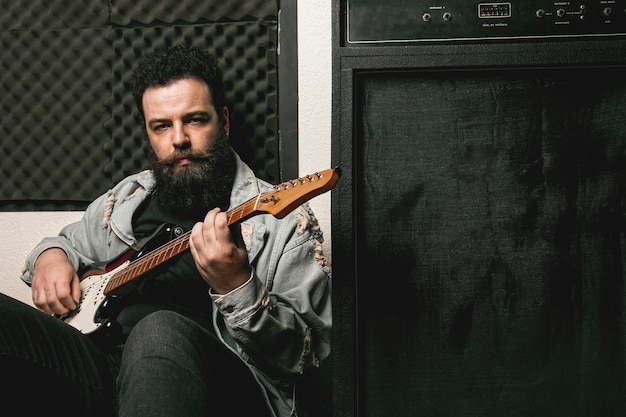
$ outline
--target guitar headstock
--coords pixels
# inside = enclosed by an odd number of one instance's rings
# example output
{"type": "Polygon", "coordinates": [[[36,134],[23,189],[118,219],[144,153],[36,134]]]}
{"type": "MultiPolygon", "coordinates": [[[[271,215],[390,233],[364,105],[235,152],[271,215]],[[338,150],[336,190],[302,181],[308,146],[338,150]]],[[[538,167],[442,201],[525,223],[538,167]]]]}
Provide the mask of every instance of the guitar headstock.
{"type": "Polygon", "coordinates": [[[273,191],[265,192],[259,196],[255,210],[269,213],[278,218],[282,218],[301,204],[333,188],[339,179],[341,172],[342,171],[338,168],[321,171],[275,185],[273,191]]]}

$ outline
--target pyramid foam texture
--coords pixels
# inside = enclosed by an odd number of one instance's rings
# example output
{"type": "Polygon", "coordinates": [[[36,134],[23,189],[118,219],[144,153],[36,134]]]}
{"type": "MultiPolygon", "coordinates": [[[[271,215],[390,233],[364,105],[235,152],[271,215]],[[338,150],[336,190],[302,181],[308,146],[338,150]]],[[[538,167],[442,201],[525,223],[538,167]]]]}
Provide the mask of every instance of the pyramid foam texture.
{"type": "Polygon", "coordinates": [[[231,112],[231,140],[234,147],[259,176],[271,182],[279,182],[277,91],[277,1],[230,1],[170,0],[158,2],[138,1],[37,0],[26,2],[1,0],[3,13],[0,17],[0,103],[1,107],[0,176],[0,207],[41,202],[85,204],[105,191],[126,175],[146,168],[148,144],[127,83],[134,64],[147,50],[175,43],[204,47],[212,51],[222,66],[226,83],[226,100],[231,112]]]}

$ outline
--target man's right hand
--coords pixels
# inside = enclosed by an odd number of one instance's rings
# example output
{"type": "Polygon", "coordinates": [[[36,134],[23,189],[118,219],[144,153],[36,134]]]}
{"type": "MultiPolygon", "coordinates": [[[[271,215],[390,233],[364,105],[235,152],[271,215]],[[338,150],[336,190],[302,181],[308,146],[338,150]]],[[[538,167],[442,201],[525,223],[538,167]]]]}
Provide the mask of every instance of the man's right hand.
{"type": "Polygon", "coordinates": [[[49,314],[64,314],[71,310],[76,310],[80,297],[80,291],[79,278],[77,274],[64,251],[58,248],[50,248],[40,254],[35,263],[31,285],[33,302],[36,307],[49,314]]]}

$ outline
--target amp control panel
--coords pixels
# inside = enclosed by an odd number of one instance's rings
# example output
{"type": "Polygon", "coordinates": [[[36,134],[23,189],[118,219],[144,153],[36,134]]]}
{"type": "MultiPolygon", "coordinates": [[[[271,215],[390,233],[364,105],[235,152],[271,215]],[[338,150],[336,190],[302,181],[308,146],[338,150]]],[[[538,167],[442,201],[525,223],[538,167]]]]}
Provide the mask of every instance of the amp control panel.
{"type": "Polygon", "coordinates": [[[525,0],[489,2],[458,0],[345,0],[346,22],[346,40],[348,44],[387,44],[465,40],[481,40],[618,36],[626,36],[626,0],[589,0],[567,1],[525,0]]]}

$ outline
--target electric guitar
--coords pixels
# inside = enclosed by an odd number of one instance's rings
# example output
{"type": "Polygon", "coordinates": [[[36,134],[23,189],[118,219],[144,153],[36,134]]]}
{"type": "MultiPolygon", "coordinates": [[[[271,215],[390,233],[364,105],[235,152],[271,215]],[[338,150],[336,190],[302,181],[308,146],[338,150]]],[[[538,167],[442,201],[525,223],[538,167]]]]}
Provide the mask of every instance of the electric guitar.
{"type": "MultiPolygon", "coordinates": [[[[189,249],[190,230],[151,251],[143,254],[134,250],[130,250],[106,265],[105,269],[92,269],[80,276],[81,299],[78,308],[63,315],[54,315],[80,331],[97,339],[113,339],[121,332],[115,318],[117,308],[112,308],[113,300],[132,293],[137,283],[137,279],[177,255],[189,249]]],[[[257,214],[268,213],[278,218],[282,218],[304,202],[333,188],[338,180],[341,172],[339,168],[322,171],[276,185],[272,191],[261,193],[245,202],[227,211],[229,226],[257,214]]]]}

